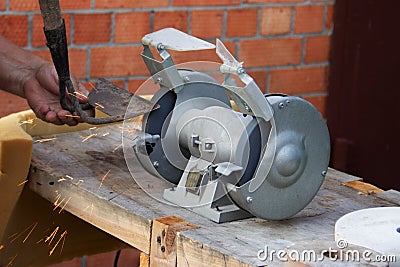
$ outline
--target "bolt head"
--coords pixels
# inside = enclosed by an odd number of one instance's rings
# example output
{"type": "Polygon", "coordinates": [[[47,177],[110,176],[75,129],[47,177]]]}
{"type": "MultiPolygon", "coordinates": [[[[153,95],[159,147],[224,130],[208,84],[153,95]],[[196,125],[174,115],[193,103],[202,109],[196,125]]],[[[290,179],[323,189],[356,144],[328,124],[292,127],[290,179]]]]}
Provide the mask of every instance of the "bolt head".
{"type": "Polygon", "coordinates": [[[183,79],[184,82],[186,83],[190,81],[190,78],[187,76],[186,75],[183,79]]]}
{"type": "Polygon", "coordinates": [[[285,104],[284,106],[284,103],[279,103],[278,106],[280,109],[284,108],[285,104]]]}
{"type": "Polygon", "coordinates": [[[153,165],[155,168],[159,167],[159,162],[158,161],[154,161],[153,164],[153,165]]]}
{"type": "Polygon", "coordinates": [[[251,196],[247,196],[246,200],[248,204],[249,203],[252,203],[253,202],[253,198],[251,196]]]}
{"type": "Polygon", "coordinates": [[[328,171],[322,171],[321,175],[324,177],[326,176],[327,172],[328,171]]]}

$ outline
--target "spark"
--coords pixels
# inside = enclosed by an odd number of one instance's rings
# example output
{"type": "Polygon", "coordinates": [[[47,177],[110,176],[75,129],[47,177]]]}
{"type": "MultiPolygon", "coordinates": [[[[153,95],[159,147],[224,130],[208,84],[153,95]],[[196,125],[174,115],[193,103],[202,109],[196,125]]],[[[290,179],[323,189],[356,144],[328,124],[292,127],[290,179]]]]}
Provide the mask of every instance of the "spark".
{"type": "Polygon", "coordinates": [[[87,136],[81,138],[83,138],[82,141],[83,142],[87,141],[89,139],[95,136],[97,136],[97,133],[94,133],[87,136]]]}
{"type": "Polygon", "coordinates": [[[75,179],[71,176],[69,175],[68,175],[65,176],[71,180],[75,179]]]}
{"type": "Polygon", "coordinates": [[[60,178],[56,181],[59,182],[65,181],[67,180],[63,177],[60,178]]]}
{"type": "Polygon", "coordinates": [[[26,180],[22,182],[17,185],[18,187],[23,185],[29,181],[30,180],[26,180]]]}
{"type": "Polygon", "coordinates": [[[61,198],[61,193],[58,193],[55,200],[53,204],[54,206],[58,206],[60,204],[57,204],[59,199],[61,198]]]}
{"type": "Polygon", "coordinates": [[[74,185],[78,186],[84,182],[85,181],[81,179],[74,185]]]}
{"type": "Polygon", "coordinates": [[[91,207],[90,215],[91,217],[93,212],[94,206],[92,202],[91,205],[89,205],[83,210],[85,211],[90,207],[91,207]]]}
{"type": "Polygon", "coordinates": [[[105,132],[107,133],[103,133],[102,136],[104,137],[110,134],[109,132],[105,132]]]}
{"type": "MultiPolygon", "coordinates": [[[[66,229],[61,235],[60,237],[54,246],[49,253],[49,256],[51,256],[61,240],[62,239],[64,238],[64,240],[67,233],[66,229]]],[[[63,246],[62,247],[63,249],[63,246]]],[[[62,252],[62,249],[61,250],[62,252]]]]}
{"type": "Polygon", "coordinates": [[[80,116],[67,114],[66,113],[65,117],[78,118],[79,120],[80,116]]]}
{"type": "Polygon", "coordinates": [[[30,231],[22,242],[23,243],[27,242],[26,241],[32,233],[36,227],[38,223],[39,222],[36,222],[30,231]]]}
{"type": "Polygon", "coordinates": [[[1,251],[4,247],[4,245],[0,245],[0,249],[1,251]]]}
{"type": "Polygon", "coordinates": [[[54,141],[58,138],[54,137],[52,138],[45,138],[39,139],[34,141],[34,143],[38,143],[36,142],[40,143],[54,141]]]}
{"type": "Polygon", "coordinates": [[[71,197],[68,198],[68,199],[61,208],[59,212],[60,215],[61,213],[65,208],[69,201],[70,201],[71,197]]]}
{"type": "Polygon", "coordinates": [[[33,226],[34,226],[34,223],[33,223],[20,233],[18,235],[17,233],[12,235],[12,236],[9,237],[10,240],[11,238],[10,243],[11,243],[18,239],[21,236],[33,226]]]}
{"type": "Polygon", "coordinates": [[[6,266],[7,267],[12,266],[13,263],[18,254],[16,254],[9,262],[6,266]]]}
{"type": "Polygon", "coordinates": [[[58,227],[56,227],[52,233],[51,232],[50,236],[46,237],[44,242],[47,243],[48,240],[49,242],[49,246],[50,246],[53,240],[59,229],[59,225],[58,227]]]}
{"type": "Polygon", "coordinates": [[[122,145],[122,143],[120,144],[113,149],[112,152],[113,153],[117,151],[122,145]]]}
{"type": "Polygon", "coordinates": [[[94,127],[89,128],[89,130],[94,130],[98,128],[96,126],[94,127]]]}
{"type": "Polygon", "coordinates": [[[94,108],[99,108],[104,109],[104,106],[99,103],[96,102],[95,105],[97,106],[94,108]]]}
{"type": "Polygon", "coordinates": [[[100,189],[105,179],[108,175],[110,173],[111,169],[110,168],[102,178],[100,184],[98,188],[98,191],[100,189]]]}
{"type": "Polygon", "coordinates": [[[64,197],[60,202],[56,203],[54,203],[55,207],[53,209],[54,212],[64,201],[65,199],[64,197]]]}
{"type": "Polygon", "coordinates": [[[20,122],[20,125],[29,124],[33,124],[34,120],[32,119],[28,119],[30,120],[27,120],[20,122]]]}

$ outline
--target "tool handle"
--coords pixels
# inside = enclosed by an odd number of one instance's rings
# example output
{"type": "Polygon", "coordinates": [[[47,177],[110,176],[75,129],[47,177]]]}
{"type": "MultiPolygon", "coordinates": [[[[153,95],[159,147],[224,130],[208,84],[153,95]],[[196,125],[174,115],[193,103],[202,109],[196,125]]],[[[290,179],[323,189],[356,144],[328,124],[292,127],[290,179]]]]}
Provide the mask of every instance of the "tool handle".
{"type": "Polygon", "coordinates": [[[44,22],[44,29],[47,30],[51,30],[59,28],[63,23],[59,2],[59,0],[39,0],[39,3],[43,20],[44,22]]]}

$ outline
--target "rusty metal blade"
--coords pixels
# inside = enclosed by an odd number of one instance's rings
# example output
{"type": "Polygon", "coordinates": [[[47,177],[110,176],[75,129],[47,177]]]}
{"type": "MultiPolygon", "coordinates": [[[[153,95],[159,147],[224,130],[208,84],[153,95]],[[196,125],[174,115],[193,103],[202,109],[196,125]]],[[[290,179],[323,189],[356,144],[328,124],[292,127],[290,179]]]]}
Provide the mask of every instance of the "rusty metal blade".
{"type": "Polygon", "coordinates": [[[108,115],[113,116],[123,116],[128,113],[129,118],[145,114],[157,108],[153,103],[139,96],[133,94],[126,90],[122,89],[103,78],[100,78],[96,83],[94,87],[91,91],[88,96],[89,104],[94,107],[108,115]],[[127,111],[128,105],[130,110],[127,111]]]}

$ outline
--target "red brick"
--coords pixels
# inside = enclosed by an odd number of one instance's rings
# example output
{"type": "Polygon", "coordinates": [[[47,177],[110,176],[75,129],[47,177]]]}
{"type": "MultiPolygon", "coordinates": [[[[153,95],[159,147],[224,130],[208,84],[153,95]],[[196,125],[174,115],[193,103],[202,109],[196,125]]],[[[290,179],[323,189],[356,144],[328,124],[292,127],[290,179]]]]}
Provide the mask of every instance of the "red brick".
{"type": "Polygon", "coordinates": [[[109,13],[103,14],[76,14],[74,18],[74,23],[75,27],[74,34],[74,43],[78,44],[99,43],[105,43],[110,41],[111,21],[111,17],[109,13]]]}
{"type": "Polygon", "coordinates": [[[327,14],[326,27],[328,29],[332,29],[333,23],[334,11],[334,7],[333,5],[329,5],[327,10],[327,14]]]}
{"type": "MultiPolygon", "coordinates": [[[[69,61],[70,69],[71,73],[77,77],[78,78],[83,78],[86,76],[87,60],[87,51],[82,49],[77,49],[73,48],[75,49],[69,49],[69,61]]],[[[46,60],[51,61],[51,57],[50,52],[46,49],[47,50],[34,51],[33,53],[45,59],[46,60]]]]}
{"type": "Polygon", "coordinates": [[[26,46],[28,43],[28,17],[23,15],[2,15],[0,18],[0,34],[14,43],[19,46],[26,46]]]}
{"type": "Polygon", "coordinates": [[[133,12],[131,13],[120,13],[115,15],[115,42],[120,43],[136,42],[140,42],[144,35],[150,32],[150,13],[146,12],[133,12]]]}
{"type": "Polygon", "coordinates": [[[240,4],[240,0],[200,0],[196,1],[190,0],[174,0],[173,3],[174,6],[214,6],[233,5],[238,5],[240,4]]]}
{"type": "Polygon", "coordinates": [[[244,0],[244,3],[293,3],[300,2],[304,2],[307,0],[244,0]]]}
{"type": "Polygon", "coordinates": [[[324,6],[320,5],[310,5],[306,6],[296,6],[295,11],[296,13],[295,18],[295,22],[294,33],[301,33],[320,32],[323,30],[324,14],[324,6]]]}
{"type": "MultiPolygon", "coordinates": [[[[46,46],[46,41],[45,36],[43,30],[43,25],[44,27],[43,20],[41,16],[42,15],[35,15],[33,16],[32,35],[32,46],[35,47],[39,47],[46,46]]],[[[68,14],[63,14],[63,19],[64,17],[66,27],[67,39],[68,45],[70,42],[70,15],[68,14]]]]}
{"type": "Polygon", "coordinates": [[[326,117],[326,108],[327,96],[312,96],[308,97],[304,97],[305,100],[309,101],[312,105],[316,107],[317,109],[325,119],[326,117]]]}
{"type": "Polygon", "coordinates": [[[314,37],[310,37],[306,39],[306,50],[305,61],[306,63],[325,62],[329,60],[330,44],[330,36],[318,36],[314,37]]]}
{"type": "Polygon", "coordinates": [[[188,24],[188,12],[186,11],[166,11],[164,12],[156,12],[154,18],[154,31],[169,27],[175,28],[184,32],[187,32],[188,24]]]}
{"type": "Polygon", "coordinates": [[[82,265],[81,266],[82,262],[81,264],[81,258],[75,258],[75,259],[67,261],[63,261],[65,262],[49,265],[48,267],[81,267],[82,265]]]}
{"type": "Polygon", "coordinates": [[[13,113],[25,110],[30,109],[30,108],[25,99],[18,96],[16,96],[7,92],[3,91],[0,90],[0,117],[3,117],[13,113]]]}
{"type": "Polygon", "coordinates": [[[92,77],[106,77],[110,76],[114,77],[118,77],[130,75],[147,75],[148,73],[147,69],[140,57],[140,53],[142,52],[142,47],[138,46],[132,47],[133,46],[125,47],[111,47],[98,48],[91,48],[91,68],[90,72],[92,77]]]}
{"type": "Polygon", "coordinates": [[[282,39],[262,40],[248,40],[240,42],[239,59],[240,61],[244,61],[244,67],[254,67],[271,66],[284,65],[299,64],[301,59],[302,47],[302,43],[300,38],[280,38],[282,39]]]}
{"type": "Polygon", "coordinates": [[[152,78],[149,78],[149,80],[141,79],[136,79],[128,80],[128,90],[133,93],[136,93],[140,95],[153,95],[159,88],[159,86],[155,84],[152,78]]]}
{"type": "Polygon", "coordinates": [[[293,95],[297,95],[302,94],[316,92],[325,92],[327,89],[327,67],[311,67],[307,68],[294,68],[278,70],[270,70],[270,80],[269,93],[281,93],[293,95]]]}
{"type": "Polygon", "coordinates": [[[156,7],[164,7],[168,6],[169,1],[167,0],[152,0],[142,1],[122,0],[96,0],[95,3],[95,8],[135,8],[156,7]]]}
{"type": "Polygon", "coordinates": [[[0,9],[1,11],[6,10],[6,0],[0,0],[0,9]]]}
{"type": "Polygon", "coordinates": [[[223,10],[204,10],[198,11],[194,10],[196,11],[192,11],[191,22],[191,35],[202,38],[213,38],[220,37],[222,33],[223,17],[223,10]]]}
{"type": "Polygon", "coordinates": [[[267,88],[266,84],[267,76],[267,71],[248,71],[248,73],[254,80],[260,89],[263,93],[266,93],[266,88],[267,88]]]}
{"type": "MultiPolygon", "coordinates": [[[[10,9],[14,11],[39,11],[40,9],[38,0],[11,0],[10,3],[10,9]]],[[[91,0],[77,0],[73,1],[69,0],[60,0],[60,6],[61,10],[74,9],[87,9],[91,7],[91,0]]]]}
{"type": "Polygon", "coordinates": [[[229,10],[227,14],[227,26],[226,35],[227,37],[246,36],[254,36],[257,30],[258,14],[258,9],[238,9],[236,10],[229,10]]]}
{"type": "Polygon", "coordinates": [[[40,10],[39,5],[39,1],[35,0],[11,0],[9,4],[10,10],[15,11],[36,11],[40,10]]]}
{"type": "Polygon", "coordinates": [[[261,30],[261,34],[265,35],[284,34],[289,33],[291,27],[292,7],[273,7],[271,8],[265,8],[262,10],[261,25],[260,24],[261,30]]]}

